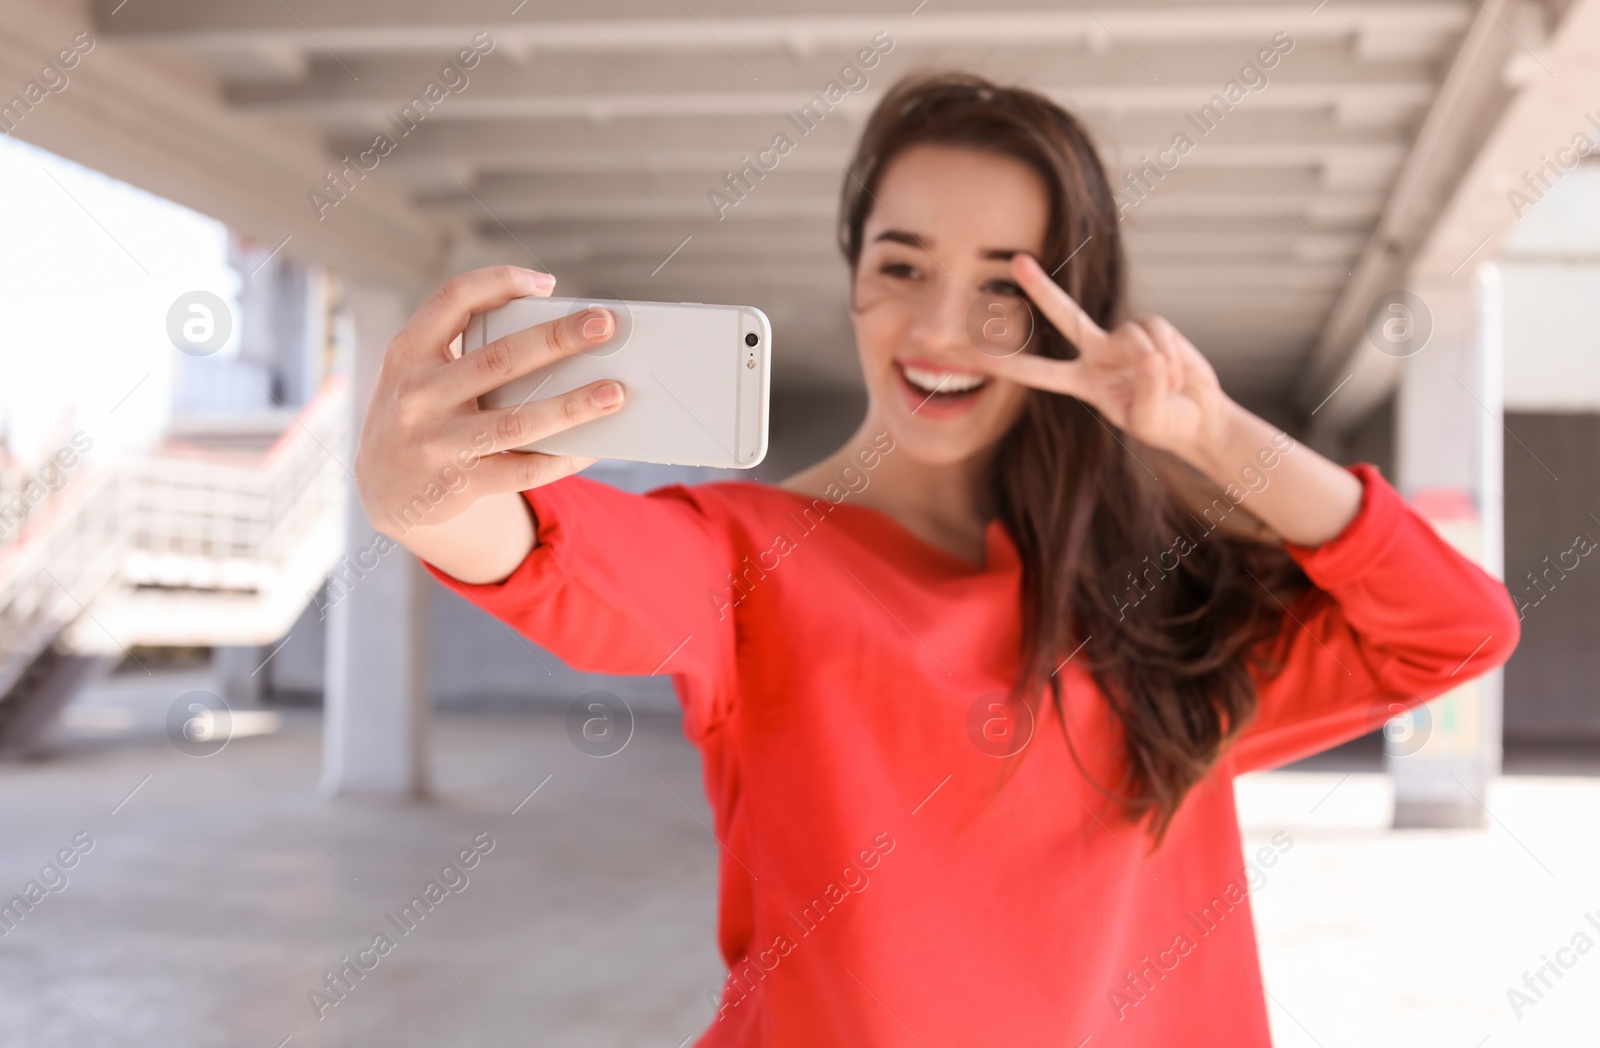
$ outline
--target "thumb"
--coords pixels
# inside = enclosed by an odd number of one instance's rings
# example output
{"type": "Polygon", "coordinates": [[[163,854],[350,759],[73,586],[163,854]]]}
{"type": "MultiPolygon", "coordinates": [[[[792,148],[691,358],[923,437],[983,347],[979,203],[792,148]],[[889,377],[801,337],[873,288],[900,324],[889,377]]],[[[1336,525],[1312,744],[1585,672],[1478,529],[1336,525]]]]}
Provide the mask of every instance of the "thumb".
{"type": "Polygon", "coordinates": [[[1030,353],[1001,357],[984,356],[983,361],[974,363],[979,368],[999,377],[1039,390],[1084,399],[1084,379],[1080,360],[1059,360],[1030,353]]]}

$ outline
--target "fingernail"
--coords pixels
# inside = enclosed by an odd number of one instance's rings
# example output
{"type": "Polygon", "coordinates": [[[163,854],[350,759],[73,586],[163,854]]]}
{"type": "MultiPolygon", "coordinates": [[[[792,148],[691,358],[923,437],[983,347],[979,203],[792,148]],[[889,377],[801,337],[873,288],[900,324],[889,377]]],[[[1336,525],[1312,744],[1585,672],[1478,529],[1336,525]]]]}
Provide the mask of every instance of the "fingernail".
{"type": "Polygon", "coordinates": [[[619,383],[612,381],[607,381],[596,387],[591,395],[593,403],[597,406],[604,408],[620,403],[623,397],[623,392],[619,383]]]}
{"type": "Polygon", "coordinates": [[[608,336],[611,330],[611,318],[609,314],[603,311],[596,311],[583,323],[582,332],[585,337],[591,340],[599,340],[608,336]]]}
{"type": "Polygon", "coordinates": [[[552,274],[534,271],[529,271],[531,275],[530,280],[535,287],[544,290],[549,290],[555,285],[556,279],[552,274]]]}

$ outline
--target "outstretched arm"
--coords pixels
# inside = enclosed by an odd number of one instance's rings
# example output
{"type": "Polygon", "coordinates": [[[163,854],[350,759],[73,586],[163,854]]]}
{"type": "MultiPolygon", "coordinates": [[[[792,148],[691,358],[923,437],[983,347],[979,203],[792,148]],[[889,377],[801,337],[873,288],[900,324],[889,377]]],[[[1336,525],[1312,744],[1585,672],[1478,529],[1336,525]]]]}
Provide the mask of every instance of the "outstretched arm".
{"type": "Polygon", "coordinates": [[[554,282],[547,274],[500,266],[454,277],[428,300],[389,345],[363,428],[355,469],[362,502],[374,525],[418,556],[445,585],[581,670],[639,675],[672,673],[678,680],[690,734],[708,732],[728,713],[735,643],[733,618],[708,599],[736,567],[727,530],[694,493],[675,487],[640,496],[570,475],[594,461],[510,450],[615,410],[623,402],[621,385],[607,379],[547,400],[531,400],[515,408],[480,410],[476,399],[505,382],[605,340],[612,333],[612,315],[596,307],[506,336],[471,354],[457,356],[452,346],[472,315],[523,296],[548,295],[554,282]]]}

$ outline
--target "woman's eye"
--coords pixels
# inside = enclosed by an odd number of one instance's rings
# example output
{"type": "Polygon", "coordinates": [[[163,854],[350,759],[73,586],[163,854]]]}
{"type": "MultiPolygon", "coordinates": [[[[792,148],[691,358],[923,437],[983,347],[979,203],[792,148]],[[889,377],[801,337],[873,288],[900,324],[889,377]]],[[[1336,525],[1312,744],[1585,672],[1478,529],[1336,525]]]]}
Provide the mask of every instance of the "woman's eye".
{"type": "Polygon", "coordinates": [[[989,293],[1003,295],[1011,297],[1023,297],[1023,292],[1019,285],[1009,280],[993,280],[988,282],[983,286],[982,290],[989,293]]]}
{"type": "Polygon", "coordinates": [[[909,264],[901,262],[890,262],[880,266],[880,273],[895,277],[909,279],[915,278],[918,274],[917,270],[909,264]]]}

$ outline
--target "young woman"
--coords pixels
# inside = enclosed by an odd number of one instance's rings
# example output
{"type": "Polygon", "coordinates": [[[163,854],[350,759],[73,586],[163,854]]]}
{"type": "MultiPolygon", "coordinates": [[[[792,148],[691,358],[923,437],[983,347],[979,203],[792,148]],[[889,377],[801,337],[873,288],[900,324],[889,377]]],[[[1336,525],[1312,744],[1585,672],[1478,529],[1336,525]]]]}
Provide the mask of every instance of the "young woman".
{"type": "Polygon", "coordinates": [[[551,276],[508,267],[455,277],[421,308],[389,348],[362,437],[357,468],[364,505],[379,527],[445,470],[469,468],[469,483],[398,539],[443,581],[582,670],[674,676],[688,737],[699,747],[722,854],[719,943],[730,972],[704,1045],[1268,1045],[1267,1020],[1247,893],[1294,843],[1285,836],[1243,856],[1231,779],[1335,745],[1506,660],[1519,634],[1506,590],[1447,546],[1369,465],[1342,469],[1233,403],[1198,350],[1162,318],[1124,319],[1125,271],[1115,202],[1091,143],[1075,119],[1039,95],[955,74],[902,82],[877,107],[845,179],[840,234],[868,408],[857,434],[833,455],[775,487],[739,481],[633,495],[576,477],[586,461],[501,451],[618,409],[627,391],[607,382],[516,410],[479,411],[478,394],[608,336],[613,321],[600,309],[509,336],[462,360],[450,348],[472,313],[552,290],[551,276]]]}

